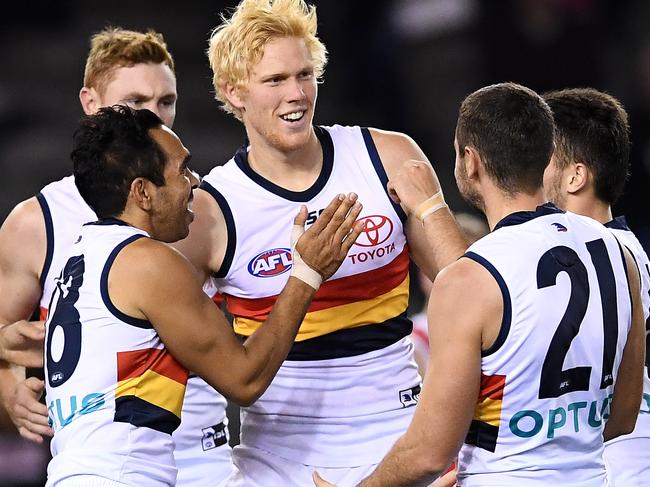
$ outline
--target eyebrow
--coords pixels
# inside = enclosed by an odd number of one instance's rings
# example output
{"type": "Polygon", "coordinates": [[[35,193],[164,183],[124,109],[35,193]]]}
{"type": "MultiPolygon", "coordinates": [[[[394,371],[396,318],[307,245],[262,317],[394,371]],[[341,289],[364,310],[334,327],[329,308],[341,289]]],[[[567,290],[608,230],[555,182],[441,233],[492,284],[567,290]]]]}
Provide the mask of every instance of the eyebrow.
{"type": "Polygon", "coordinates": [[[188,164],[191,158],[192,158],[192,154],[189,154],[188,152],[188,154],[185,158],[181,164],[181,169],[184,169],[188,167],[188,164]]]}

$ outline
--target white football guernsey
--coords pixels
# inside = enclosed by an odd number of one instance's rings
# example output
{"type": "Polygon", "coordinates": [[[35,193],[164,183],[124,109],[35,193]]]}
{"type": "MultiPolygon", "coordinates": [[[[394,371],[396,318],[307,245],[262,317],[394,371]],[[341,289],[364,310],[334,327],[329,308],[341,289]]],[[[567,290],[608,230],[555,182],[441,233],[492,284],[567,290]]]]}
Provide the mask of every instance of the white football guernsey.
{"type": "Polygon", "coordinates": [[[532,212],[517,212],[502,219],[493,232],[472,245],[464,256],[484,266],[495,278],[503,294],[504,314],[500,332],[493,346],[482,354],[481,388],[470,430],[459,455],[458,486],[542,486],[555,485],[584,487],[608,485],[603,458],[603,431],[621,358],[631,323],[631,300],[621,246],[609,231],[592,219],[559,210],[550,203],[532,212]]]}
{"type": "Polygon", "coordinates": [[[636,485],[643,485],[650,486],[650,374],[649,370],[650,356],[650,263],[647,255],[636,236],[629,228],[624,217],[619,217],[604,225],[609,228],[624,246],[628,248],[635,258],[641,276],[644,313],[646,321],[646,355],[643,397],[636,426],[632,433],[618,437],[605,443],[605,461],[609,477],[613,487],[636,485]]]}
{"type": "Polygon", "coordinates": [[[314,127],[323,151],[323,169],[313,186],[302,192],[288,191],[263,178],[252,170],[247,161],[247,147],[242,147],[229,162],[212,170],[203,180],[201,187],[212,195],[221,207],[228,231],[228,242],[223,264],[214,280],[232,315],[236,332],[247,337],[266,319],[278,295],[286,284],[291,268],[290,234],[292,223],[302,204],[307,206],[309,214],[307,225],[312,224],[320,213],[338,193],[356,192],[364,207],[359,219],[366,222],[366,227],[335,274],[321,286],[309,308],[291,352],[268,389],[255,404],[242,410],[241,443],[302,464],[330,467],[349,467],[378,463],[408,426],[420,392],[420,380],[413,357],[413,347],[408,338],[412,326],[406,316],[409,284],[409,256],[403,226],[404,214],[399,206],[392,203],[386,192],[386,175],[369,131],[358,127],[314,127]]]}
{"type": "MultiPolygon", "coordinates": [[[[187,385],[181,424],[173,433],[176,463],[179,471],[177,479],[177,487],[203,487],[207,483],[214,486],[229,475],[232,469],[231,450],[228,441],[226,413],[226,399],[202,379],[191,373],[187,385]]],[[[40,302],[40,318],[45,319],[56,281],[74,243],[78,237],[84,224],[98,220],[96,215],[83,199],[76,188],[73,176],[69,176],[45,186],[37,196],[45,219],[47,242],[46,260],[41,276],[43,292],[40,302]]]]}
{"type": "Polygon", "coordinates": [[[94,475],[129,485],[175,486],[176,474],[171,433],[180,423],[181,410],[188,373],[167,350],[150,322],[125,315],[114,306],[108,293],[108,275],[115,258],[123,248],[139,238],[147,238],[147,233],[117,220],[107,220],[84,225],[56,282],[46,323],[45,365],[46,397],[49,420],[55,432],[51,445],[53,458],[48,467],[48,483],[55,486],[58,481],[77,475],[94,475]]]}

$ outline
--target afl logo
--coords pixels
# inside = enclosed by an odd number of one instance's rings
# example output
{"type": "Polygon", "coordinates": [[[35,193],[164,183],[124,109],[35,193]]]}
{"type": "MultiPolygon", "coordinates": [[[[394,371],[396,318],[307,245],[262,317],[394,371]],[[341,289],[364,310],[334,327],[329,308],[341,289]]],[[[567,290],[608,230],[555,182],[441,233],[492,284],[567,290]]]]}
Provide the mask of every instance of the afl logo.
{"type": "Polygon", "coordinates": [[[248,271],[252,276],[266,278],[276,276],[282,274],[292,268],[292,261],[290,249],[282,248],[277,248],[262,252],[255,257],[249,262],[248,271]]]}
{"type": "Polygon", "coordinates": [[[381,215],[370,215],[357,220],[365,223],[365,227],[354,244],[363,247],[371,247],[379,245],[386,241],[391,236],[393,229],[393,223],[388,217],[381,215]]]}

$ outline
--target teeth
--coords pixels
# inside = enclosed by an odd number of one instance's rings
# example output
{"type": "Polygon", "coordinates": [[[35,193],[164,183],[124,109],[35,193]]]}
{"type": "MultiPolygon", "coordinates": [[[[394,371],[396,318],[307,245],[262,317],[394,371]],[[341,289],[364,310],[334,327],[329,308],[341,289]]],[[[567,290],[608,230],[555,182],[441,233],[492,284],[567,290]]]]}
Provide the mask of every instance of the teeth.
{"type": "Polygon", "coordinates": [[[284,115],[282,117],[284,120],[293,121],[299,120],[303,115],[305,111],[298,111],[300,112],[295,112],[284,115]]]}

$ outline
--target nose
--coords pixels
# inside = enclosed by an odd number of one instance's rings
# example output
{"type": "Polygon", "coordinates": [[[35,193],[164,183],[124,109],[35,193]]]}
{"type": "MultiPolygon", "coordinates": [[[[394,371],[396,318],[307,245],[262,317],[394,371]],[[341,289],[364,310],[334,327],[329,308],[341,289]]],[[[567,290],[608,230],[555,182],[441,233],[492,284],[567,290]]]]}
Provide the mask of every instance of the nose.
{"type": "Polygon", "coordinates": [[[192,189],[194,189],[198,187],[200,182],[200,176],[194,171],[188,168],[187,169],[187,176],[190,182],[192,189]]]}
{"type": "Polygon", "coordinates": [[[306,95],[301,80],[294,78],[290,78],[288,85],[288,95],[289,101],[299,101],[305,99],[306,95]]]}

